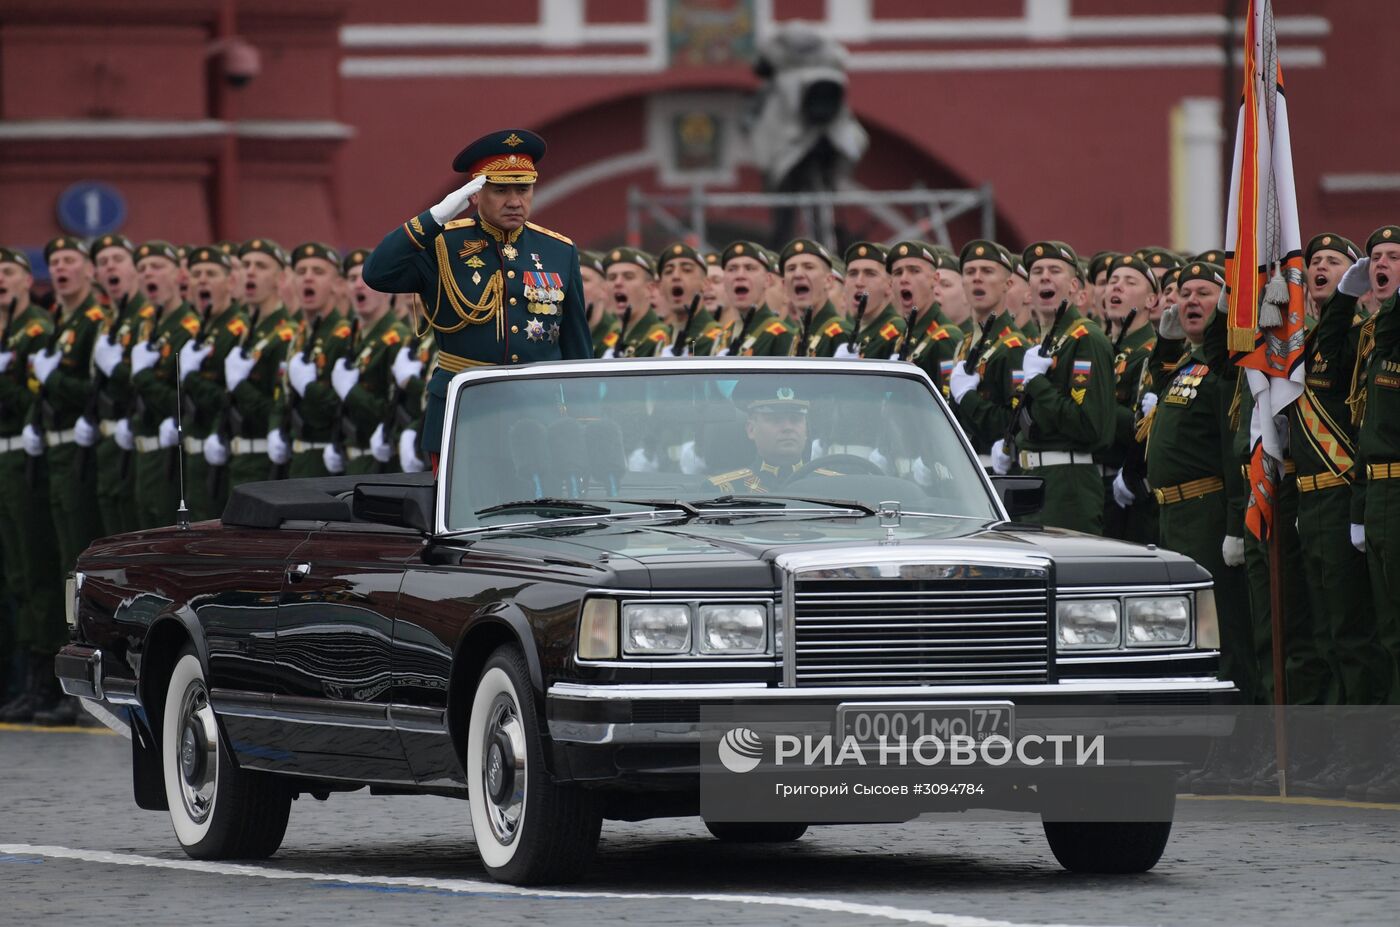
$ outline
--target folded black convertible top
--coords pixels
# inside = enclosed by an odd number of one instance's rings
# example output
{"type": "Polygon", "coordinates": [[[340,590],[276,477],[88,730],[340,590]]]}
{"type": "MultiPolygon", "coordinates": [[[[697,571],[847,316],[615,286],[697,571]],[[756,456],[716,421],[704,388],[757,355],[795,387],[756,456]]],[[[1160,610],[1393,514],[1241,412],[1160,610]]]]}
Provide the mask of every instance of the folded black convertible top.
{"type": "Polygon", "coordinates": [[[233,488],[221,518],[223,525],[260,528],[276,528],[288,521],[353,521],[351,510],[351,495],[355,486],[362,483],[369,484],[433,485],[434,477],[429,471],[411,474],[363,474],[247,483],[233,488]]]}

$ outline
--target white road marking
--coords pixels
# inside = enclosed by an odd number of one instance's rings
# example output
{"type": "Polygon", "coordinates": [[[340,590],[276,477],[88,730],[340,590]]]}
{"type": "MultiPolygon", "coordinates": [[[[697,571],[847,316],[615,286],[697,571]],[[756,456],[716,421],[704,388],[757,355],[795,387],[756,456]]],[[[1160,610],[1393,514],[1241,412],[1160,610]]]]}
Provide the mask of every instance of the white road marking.
{"type": "Polygon", "coordinates": [[[794,908],[940,927],[1076,927],[1080,925],[1034,925],[970,916],[828,899],[793,896],[704,893],[643,893],[533,889],[476,880],[354,875],[286,870],[252,865],[149,857],[140,855],[52,846],[1,844],[0,855],[29,856],[103,864],[176,870],[216,875],[253,877],[274,880],[297,880],[377,887],[381,886],[442,891],[464,894],[513,895],[530,898],[594,899],[630,901],[685,901],[794,908]]]}

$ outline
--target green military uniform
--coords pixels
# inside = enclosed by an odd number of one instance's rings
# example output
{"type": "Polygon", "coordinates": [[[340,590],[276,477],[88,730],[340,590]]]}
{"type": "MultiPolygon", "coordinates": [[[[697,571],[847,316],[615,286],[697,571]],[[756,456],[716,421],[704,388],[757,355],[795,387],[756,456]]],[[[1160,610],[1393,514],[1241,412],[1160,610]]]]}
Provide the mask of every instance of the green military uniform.
{"type": "Polygon", "coordinates": [[[832,303],[828,299],[813,315],[807,333],[805,344],[800,351],[802,355],[812,357],[832,357],[839,346],[849,343],[853,328],[850,320],[839,314],[832,303]]]}
{"type": "Polygon", "coordinates": [[[1257,684],[1244,568],[1225,566],[1221,548],[1224,536],[1240,536],[1244,530],[1243,511],[1230,505],[1228,489],[1237,491],[1242,480],[1231,450],[1229,416],[1234,381],[1224,374],[1230,363],[1225,348],[1226,317],[1218,313],[1208,327],[1203,344],[1192,348],[1175,371],[1152,414],[1147,445],[1147,476],[1159,506],[1160,545],[1192,558],[1212,574],[1220,629],[1222,677],[1234,681],[1242,693],[1254,693],[1257,684]]]}
{"type": "MultiPolygon", "coordinates": [[[[154,316],[154,308],[139,291],[128,295],[112,307],[111,323],[101,334],[123,347],[123,358],[109,375],[94,367],[95,397],[94,422],[103,437],[94,450],[99,510],[104,535],[112,535],[137,529],[138,524],[135,505],[134,472],[130,452],[121,448],[115,438],[119,422],[127,416],[132,398],[130,383],[129,348],[142,321],[154,316]]],[[[112,247],[122,248],[134,257],[135,247],[124,235],[108,234],[93,242],[92,255],[95,262],[101,252],[112,247]]]]}
{"type": "MultiPolygon", "coordinates": [[[[364,282],[382,292],[419,293],[438,344],[436,367],[428,383],[429,405],[421,441],[430,454],[439,452],[448,386],[453,375],[474,366],[519,364],[547,360],[591,358],[593,351],[583,299],[577,249],[569,238],[530,222],[509,232],[476,217],[439,223],[427,209],[391,231],[369,257],[364,270],[364,282]]],[[[535,163],[543,157],[545,143],[534,133],[518,128],[490,134],[467,147],[453,163],[456,170],[502,184],[535,183],[535,163]]]]}
{"type": "Polygon", "coordinates": [[[906,320],[901,317],[893,304],[889,303],[882,307],[874,317],[865,319],[859,332],[856,336],[859,346],[858,351],[862,357],[873,359],[888,359],[897,351],[902,344],[907,327],[906,320]]]}
{"type": "MultiPolygon", "coordinates": [[[[1139,386],[1157,340],[1157,332],[1147,320],[1147,307],[1130,307],[1138,310],[1137,318],[1146,323],[1133,330],[1119,333],[1114,342],[1115,420],[1112,444],[1094,458],[1104,469],[1105,505],[1105,536],[1141,543],[1155,543],[1157,539],[1157,517],[1155,500],[1149,496],[1140,497],[1128,508],[1118,505],[1112,494],[1112,480],[1124,467],[1140,469],[1140,459],[1129,460],[1141,452],[1137,436],[1139,404],[1139,386]]],[[[1121,268],[1130,268],[1145,278],[1156,293],[1159,281],[1145,263],[1134,255],[1106,253],[1091,261],[1091,272],[1097,269],[1112,273],[1121,268]]],[[[1136,480],[1127,482],[1130,488],[1136,480]]]]}
{"type": "MultiPolygon", "coordinates": [[[[93,345],[109,318],[91,290],[80,304],[61,320],[52,336],[61,362],[40,387],[38,403],[34,406],[31,421],[44,432],[51,508],[58,545],[59,569],[65,572],[73,568],[79,554],[102,532],[97,502],[95,467],[85,466],[74,436],[75,423],[89,405],[92,388],[91,363],[93,345]]],[[[49,242],[45,249],[46,260],[60,250],[76,250],[87,259],[87,251],[77,239],[61,236],[49,242]]]]}
{"type": "Polygon", "coordinates": [[[805,464],[785,465],[770,464],[760,459],[754,461],[750,466],[709,477],[709,481],[723,494],[774,493],[793,480],[810,475],[834,476],[841,475],[836,471],[824,468],[807,468],[805,464]]]}
{"type": "MultiPolygon", "coordinates": [[[[13,637],[5,641],[4,660],[8,662],[12,653],[30,654],[29,680],[17,699],[5,705],[4,720],[25,721],[39,707],[32,700],[41,679],[52,679],[52,657],[67,639],[63,618],[63,576],[58,559],[47,468],[23,450],[22,430],[33,414],[36,396],[26,371],[29,355],[48,346],[55,328],[50,314],[32,303],[19,310],[13,301],[0,322],[0,355],[8,356],[0,373],[0,559],[4,572],[4,584],[15,601],[13,637]]],[[[22,252],[0,247],[0,264],[14,264],[29,273],[30,263],[22,252]]]]}
{"type": "MultiPolygon", "coordinates": [[[[621,322],[617,315],[605,306],[597,307],[599,313],[597,322],[589,325],[593,344],[593,356],[600,359],[608,349],[614,347],[619,339],[621,330],[621,322]]],[[[581,268],[589,268],[602,277],[606,277],[606,267],[602,253],[580,248],[579,257],[581,268]]],[[[586,307],[591,315],[595,307],[590,304],[586,307]]]]}
{"type": "MultiPolygon", "coordinates": [[[[384,436],[387,441],[393,425],[395,383],[391,368],[399,351],[410,338],[410,329],[389,310],[360,336],[358,351],[349,363],[360,373],[358,379],[342,400],[341,423],[347,474],[362,474],[398,469],[394,461],[381,465],[370,453],[370,439],[376,429],[384,425],[384,436]]],[[[346,257],[346,270],[362,260],[369,252],[355,251],[346,257]]]]}
{"type": "MultiPolygon", "coordinates": [[[[240,346],[255,363],[246,377],[227,392],[226,403],[217,427],[229,454],[227,480],[228,489],[246,483],[268,479],[273,469],[268,458],[267,436],[271,430],[271,414],[280,391],[280,372],[297,331],[297,325],[285,307],[280,306],[266,315],[255,312],[257,319],[249,319],[249,331],[241,340],[240,346]]],[[[285,267],[291,258],[277,242],[262,237],[247,241],[239,250],[240,258],[255,253],[265,254],[285,267]]]]}
{"type": "MultiPolygon", "coordinates": [[[[695,311],[689,314],[684,331],[674,336],[673,347],[675,355],[687,352],[698,357],[713,353],[718,324],[716,317],[697,301],[695,311]]],[[[664,249],[657,261],[657,277],[664,273],[667,264],[678,259],[687,259],[695,263],[703,276],[706,265],[705,258],[693,248],[679,241],[664,249]]]]}
{"type": "Polygon", "coordinates": [[[959,422],[980,455],[988,454],[993,444],[1003,438],[1011,418],[1010,407],[1011,400],[1023,383],[1021,360],[1029,345],[1016,327],[1011,313],[1004,311],[995,317],[987,339],[983,341],[972,333],[964,333],[953,358],[956,365],[971,360],[980,378],[979,385],[952,404],[959,422]]]}
{"type": "MultiPolygon", "coordinates": [[[[764,304],[750,307],[741,312],[739,323],[734,326],[738,332],[730,331],[729,353],[742,356],[791,356],[796,352],[798,333],[795,327],[786,322],[764,304]]],[[[751,241],[740,240],[730,243],[721,254],[721,264],[726,267],[735,258],[743,257],[753,259],[771,273],[777,257],[761,246],[751,241]]],[[[727,353],[722,349],[716,353],[727,353]]]]}

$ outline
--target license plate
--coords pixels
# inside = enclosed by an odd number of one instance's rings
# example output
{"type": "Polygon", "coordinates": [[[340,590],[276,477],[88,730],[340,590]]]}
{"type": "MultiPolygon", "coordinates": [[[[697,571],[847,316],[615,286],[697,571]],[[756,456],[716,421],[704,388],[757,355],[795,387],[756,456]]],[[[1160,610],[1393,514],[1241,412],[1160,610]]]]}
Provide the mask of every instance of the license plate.
{"type": "Polygon", "coordinates": [[[846,703],[838,705],[836,714],[837,728],[842,740],[850,736],[860,744],[878,745],[882,738],[887,742],[902,740],[911,742],[923,737],[931,737],[948,743],[953,736],[971,737],[976,744],[997,735],[1012,739],[1014,707],[1012,702],[941,703],[935,702],[883,702],[879,703],[846,703]]]}

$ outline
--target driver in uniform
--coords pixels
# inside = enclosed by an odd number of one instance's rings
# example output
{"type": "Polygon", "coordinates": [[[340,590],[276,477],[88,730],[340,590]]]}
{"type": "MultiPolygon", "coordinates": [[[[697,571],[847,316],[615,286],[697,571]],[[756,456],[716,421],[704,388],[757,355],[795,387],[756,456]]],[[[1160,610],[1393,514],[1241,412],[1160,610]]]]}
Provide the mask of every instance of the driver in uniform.
{"type": "Polygon", "coordinates": [[[735,399],[747,411],[746,434],[756,447],[757,457],[751,466],[710,477],[709,482],[725,493],[765,493],[775,491],[795,479],[813,473],[825,476],[841,475],[833,470],[807,467],[805,460],[810,445],[807,419],[811,402],[800,397],[792,387],[784,385],[771,387],[766,384],[749,396],[735,399]]]}

